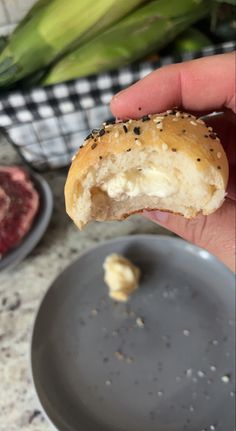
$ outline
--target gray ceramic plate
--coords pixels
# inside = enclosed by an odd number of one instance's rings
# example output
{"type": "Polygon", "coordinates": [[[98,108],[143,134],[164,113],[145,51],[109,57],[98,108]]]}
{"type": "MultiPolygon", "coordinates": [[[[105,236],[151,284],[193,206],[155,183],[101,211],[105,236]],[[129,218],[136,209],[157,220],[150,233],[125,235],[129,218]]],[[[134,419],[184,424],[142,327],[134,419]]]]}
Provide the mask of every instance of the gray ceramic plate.
{"type": "Polygon", "coordinates": [[[49,186],[42,176],[35,174],[31,174],[31,178],[33,183],[39,194],[40,201],[39,208],[38,212],[36,216],[33,224],[28,234],[24,238],[20,244],[15,248],[9,251],[0,261],[0,270],[7,269],[11,268],[16,265],[24,259],[35,247],[42,237],[47,227],[51,217],[53,205],[53,200],[51,191],[49,186]]]}
{"type": "Polygon", "coordinates": [[[234,296],[235,294],[233,274],[217,260],[206,252],[179,239],[163,236],[142,235],[126,237],[107,242],[91,250],[66,269],[54,282],[43,300],[36,318],[32,339],[32,372],[36,390],[42,406],[51,422],[59,431],[213,431],[234,431],[234,296]],[[116,303],[109,299],[103,279],[102,265],[106,256],[112,252],[123,253],[142,269],[142,280],[140,288],[133,296],[128,304],[116,303]]]}

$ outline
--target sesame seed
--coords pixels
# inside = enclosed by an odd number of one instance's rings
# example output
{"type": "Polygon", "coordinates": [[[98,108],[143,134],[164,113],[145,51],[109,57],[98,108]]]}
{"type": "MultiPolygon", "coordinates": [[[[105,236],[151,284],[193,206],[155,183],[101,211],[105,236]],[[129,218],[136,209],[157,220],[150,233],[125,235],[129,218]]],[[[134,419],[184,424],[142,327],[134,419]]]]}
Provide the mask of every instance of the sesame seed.
{"type": "Polygon", "coordinates": [[[175,115],[176,115],[177,118],[181,116],[181,114],[178,110],[175,115]]]}
{"type": "Polygon", "coordinates": [[[144,320],[142,318],[138,317],[136,320],[136,323],[139,328],[143,328],[144,326],[144,320]]]}
{"type": "Polygon", "coordinates": [[[217,152],[217,158],[220,159],[222,155],[222,153],[221,152],[217,152]]]}
{"type": "Polygon", "coordinates": [[[187,375],[185,376],[189,378],[192,377],[193,371],[192,369],[191,369],[187,369],[185,373],[187,375]]]}
{"type": "Polygon", "coordinates": [[[75,160],[76,156],[77,155],[74,155],[71,160],[71,161],[75,160]]]}
{"type": "Polygon", "coordinates": [[[144,115],[142,118],[142,122],[149,121],[150,119],[149,115],[144,115]]]}
{"type": "Polygon", "coordinates": [[[191,405],[189,408],[190,413],[191,412],[194,412],[195,410],[195,408],[191,405]]]}
{"type": "Polygon", "coordinates": [[[208,129],[210,132],[214,130],[213,129],[212,127],[208,127],[208,129]]]}
{"type": "Polygon", "coordinates": [[[197,373],[198,377],[202,378],[205,377],[205,373],[203,371],[199,370],[197,373]]]}
{"type": "Polygon", "coordinates": [[[158,129],[162,129],[163,125],[160,121],[160,124],[159,121],[156,125],[157,130],[158,129]]]}
{"type": "Polygon", "coordinates": [[[214,133],[210,133],[209,136],[211,139],[215,140],[216,139],[216,135],[214,133]]]}
{"type": "Polygon", "coordinates": [[[198,119],[195,121],[199,124],[205,124],[203,120],[199,119],[198,119]]]}
{"type": "Polygon", "coordinates": [[[105,386],[111,386],[111,381],[110,380],[106,380],[105,384],[107,385],[105,386]]]}
{"type": "Polygon", "coordinates": [[[221,381],[226,384],[230,382],[230,377],[232,377],[228,374],[225,375],[221,377],[221,381]]]}
{"type": "Polygon", "coordinates": [[[218,346],[219,343],[218,340],[214,339],[212,342],[212,345],[217,346],[218,346]]]}
{"type": "Polygon", "coordinates": [[[98,310],[97,309],[93,309],[91,312],[91,315],[95,316],[98,315],[98,310]]]}
{"type": "Polygon", "coordinates": [[[118,360],[124,360],[124,354],[120,351],[116,351],[115,353],[115,357],[116,356],[118,360]]]}
{"type": "Polygon", "coordinates": [[[128,131],[128,129],[126,125],[123,125],[123,129],[126,134],[128,131]]]}
{"type": "Polygon", "coordinates": [[[116,123],[116,120],[114,119],[110,120],[109,120],[104,123],[103,124],[103,125],[108,126],[116,123]]]}
{"type": "Polygon", "coordinates": [[[235,395],[235,394],[232,390],[230,393],[231,398],[232,397],[236,396],[235,395]]]}
{"type": "Polygon", "coordinates": [[[126,150],[126,152],[130,152],[131,150],[131,148],[130,148],[126,150]]]}
{"type": "Polygon", "coordinates": [[[100,137],[104,135],[105,133],[105,129],[101,129],[99,132],[99,135],[100,137]]]}
{"type": "Polygon", "coordinates": [[[119,137],[119,131],[117,131],[114,133],[114,137],[117,138],[119,137]]]}
{"type": "Polygon", "coordinates": [[[158,116],[153,118],[153,122],[156,123],[160,122],[165,118],[162,116],[158,116]]]}
{"type": "Polygon", "coordinates": [[[197,123],[193,121],[190,121],[190,125],[191,124],[195,126],[197,126],[197,123]]]}
{"type": "Polygon", "coordinates": [[[162,148],[164,151],[168,150],[169,146],[168,148],[168,144],[164,143],[162,144],[162,148]]]}
{"type": "Polygon", "coordinates": [[[186,329],[183,330],[183,335],[185,336],[189,336],[190,335],[190,331],[186,329]]]}
{"type": "Polygon", "coordinates": [[[131,357],[127,357],[126,360],[127,363],[130,364],[134,362],[134,359],[131,357]]]}
{"type": "Polygon", "coordinates": [[[174,122],[177,122],[178,120],[179,119],[175,117],[171,120],[174,122]]]}
{"type": "Polygon", "coordinates": [[[213,364],[211,367],[210,365],[210,370],[213,372],[217,371],[216,370],[216,368],[213,364]]]}
{"type": "Polygon", "coordinates": [[[171,114],[172,112],[172,110],[167,110],[166,112],[167,114],[171,114]]]}
{"type": "Polygon", "coordinates": [[[215,431],[216,429],[214,425],[210,425],[210,429],[211,431],[215,431]]]}
{"type": "Polygon", "coordinates": [[[141,141],[136,138],[135,139],[135,144],[137,145],[141,145],[141,141]]]}
{"type": "Polygon", "coordinates": [[[140,133],[140,127],[134,127],[133,131],[136,135],[140,135],[141,131],[140,133]]]}
{"type": "Polygon", "coordinates": [[[163,391],[158,391],[157,395],[160,397],[164,396],[163,395],[163,391]]]}
{"type": "Polygon", "coordinates": [[[134,121],[131,119],[129,119],[128,122],[130,124],[134,121]]]}
{"type": "Polygon", "coordinates": [[[97,146],[96,142],[95,144],[94,142],[91,146],[91,148],[92,150],[96,148],[97,146]]]}

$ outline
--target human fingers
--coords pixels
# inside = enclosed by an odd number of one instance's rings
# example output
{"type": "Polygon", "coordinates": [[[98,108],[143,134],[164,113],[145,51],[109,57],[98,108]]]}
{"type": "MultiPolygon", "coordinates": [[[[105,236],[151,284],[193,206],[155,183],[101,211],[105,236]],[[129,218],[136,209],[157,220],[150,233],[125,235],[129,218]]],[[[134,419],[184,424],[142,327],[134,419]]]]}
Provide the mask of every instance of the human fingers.
{"type": "Polygon", "coordinates": [[[182,216],[159,211],[145,212],[145,216],[155,222],[177,234],[183,238],[197,245],[206,249],[221,260],[233,271],[235,271],[235,237],[236,203],[227,198],[223,206],[213,214],[208,216],[200,216],[194,219],[187,220],[182,216]]]}
{"type": "Polygon", "coordinates": [[[143,79],[114,96],[111,103],[111,109],[114,115],[119,118],[137,118],[142,115],[164,111],[174,106],[180,106],[187,110],[194,111],[204,111],[215,110],[224,107],[236,111],[235,80],[235,53],[219,55],[199,59],[191,61],[162,67],[153,72],[143,79]]]}

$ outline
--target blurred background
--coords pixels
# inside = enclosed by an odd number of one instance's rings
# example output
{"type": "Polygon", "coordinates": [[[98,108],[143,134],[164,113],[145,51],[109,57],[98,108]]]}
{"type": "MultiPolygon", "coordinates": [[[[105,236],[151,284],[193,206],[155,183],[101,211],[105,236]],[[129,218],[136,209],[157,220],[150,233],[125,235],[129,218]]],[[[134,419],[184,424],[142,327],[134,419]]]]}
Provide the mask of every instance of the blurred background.
{"type": "Polygon", "coordinates": [[[110,117],[109,102],[115,93],[147,75],[153,70],[166,64],[177,62],[214,54],[232,51],[235,47],[236,25],[235,0],[224,2],[217,0],[183,0],[176,2],[176,0],[134,0],[128,1],[101,0],[96,2],[71,0],[67,4],[62,0],[41,1],[36,2],[20,0],[0,0],[0,123],[1,131],[15,147],[20,155],[31,167],[40,171],[67,166],[79,145],[91,129],[98,127],[101,122],[110,117]]]}

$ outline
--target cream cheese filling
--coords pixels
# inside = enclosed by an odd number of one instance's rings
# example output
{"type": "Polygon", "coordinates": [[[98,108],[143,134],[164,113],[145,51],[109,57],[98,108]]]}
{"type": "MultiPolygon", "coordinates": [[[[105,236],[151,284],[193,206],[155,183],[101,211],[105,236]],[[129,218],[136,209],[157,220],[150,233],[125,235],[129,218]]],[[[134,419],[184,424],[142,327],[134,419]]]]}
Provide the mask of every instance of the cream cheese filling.
{"type": "Polygon", "coordinates": [[[177,181],[173,177],[173,175],[168,175],[168,173],[160,171],[160,169],[153,167],[147,167],[149,168],[139,169],[134,168],[124,172],[119,173],[113,176],[101,185],[101,189],[107,193],[109,197],[116,199],[124,199],[128,197],[135,197],[144,194],[148,196],[153,196],[163,198],[170,196],[177,191],[177,181]]]}

